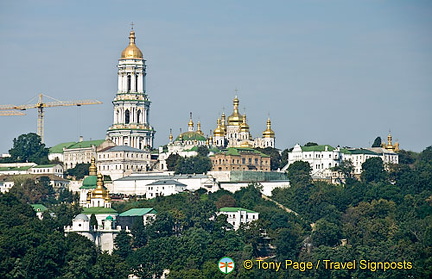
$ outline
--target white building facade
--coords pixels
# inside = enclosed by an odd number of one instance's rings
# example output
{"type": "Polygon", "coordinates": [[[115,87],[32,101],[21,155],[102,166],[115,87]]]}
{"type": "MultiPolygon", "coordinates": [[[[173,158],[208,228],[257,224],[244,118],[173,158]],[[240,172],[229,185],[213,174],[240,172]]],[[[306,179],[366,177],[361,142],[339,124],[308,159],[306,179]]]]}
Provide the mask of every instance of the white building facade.
{"type": "Polygon", "coordinates": [[[218,215],[223,214],[227,216],[227,222],[232,225],[234,230],[238,230],[239,229],[241,224],[246,224],[259,219],[259,213],[248,209],[233,207],[225,207],[219,209],[218,215]]]}

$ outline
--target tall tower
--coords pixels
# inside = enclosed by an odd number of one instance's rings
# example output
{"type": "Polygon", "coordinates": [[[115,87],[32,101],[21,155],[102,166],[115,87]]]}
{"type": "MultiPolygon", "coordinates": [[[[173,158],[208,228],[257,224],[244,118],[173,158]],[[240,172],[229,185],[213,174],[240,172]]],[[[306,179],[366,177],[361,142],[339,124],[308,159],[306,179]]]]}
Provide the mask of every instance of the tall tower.
{"type": "Polygon", "coordinates": [[[145,60],[141,51],[135,44],[135,33],[132,28],[129,37],[129,44],[122,52],[118,64],[118,90],[116,96],[113,101],[114,113],[113,125],[107,130],[107,137],[113,141],[116,145],[127,145],[135,148],[142,149],[153,147],[153,143],[155,131],[149,123],[149,117],[150,101],[146,93],[145,84],[146,69],[145,60]]]}

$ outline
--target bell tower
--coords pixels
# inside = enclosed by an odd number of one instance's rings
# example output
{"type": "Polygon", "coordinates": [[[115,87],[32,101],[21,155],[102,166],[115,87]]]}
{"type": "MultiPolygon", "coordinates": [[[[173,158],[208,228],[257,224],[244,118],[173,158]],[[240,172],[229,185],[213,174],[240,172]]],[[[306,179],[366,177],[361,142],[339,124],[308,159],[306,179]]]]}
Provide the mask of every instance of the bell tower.
{"type": "Polygon", "coordinates": [[[150,101],[146,92],[145,84],[146,70],[145,60],[141,51],[135,44],[135,33],[132,26],[129,36],[129,44],[122,52],[118,64],[118,88],[117,93],[113,101],[114,113],[113,125],[107,130],[107,137],[113,141],[117,145],[125,145],[140,149],[145,149],[153,147],[153,143],[155,131],[149,122],[150,101]]]}

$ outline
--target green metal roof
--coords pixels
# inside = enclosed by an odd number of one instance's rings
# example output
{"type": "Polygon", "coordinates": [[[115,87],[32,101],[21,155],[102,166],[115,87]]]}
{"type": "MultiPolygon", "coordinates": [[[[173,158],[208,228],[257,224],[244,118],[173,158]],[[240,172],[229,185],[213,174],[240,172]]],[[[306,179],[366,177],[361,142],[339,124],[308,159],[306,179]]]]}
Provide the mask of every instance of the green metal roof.
{"type": "Polygon", "coordinates": [[[88,214],[112,214],[117,215],[117,211],[111,208],[97,207],[91,207],[89,208],[84,208],[83,212],[82,213],[87,215],[88,214]]]}
{"type": "Polygon", "coordinates": [[[31,166],[25,166],[23,167],[0,167],[0,171],[25,171],[33,167],[31,166]]]}
{"type": "Polygon", "coordinates": [[[83,185],[79,188],[82,189],[92,189],[96,188],[97,184],[97,176],[86,176],[83,181],[83,185]]]}
{"type": "Polygon", "coordinates": [[[91,141],[86,141],[78,142],[68,147],[67,148],[67,149],[84,148],[88,148],[92,146],[98,146],[102,144],[105,140],[89,140],[91,141]]]}
{"type": "Polygon", "coordinates": [[[49,149],[49,153],[63,153],[63,148],[67,148],[72,145],[76,143],[77,142],[69,142],[65,143],[61,143],[54,146],[50,148],[49,149]]]}
{"type": "Polygon", "coordinates": [[[306,152],[310,152],[314,151],[316,152],[329,151],[333,151],[335,148],[329,145],[317,145],[313,146],[303,146],[301,147],[302,151],[306,152]],[[327,151],[326,149],[327,146],[327,151]]]}
{"type": "Polygon", "coordinates": [[[31,207],[32,205],[34,211],[39,212],[43,212],[47,210],[47,207],[43,206],[45,205],[39,204],[31,204],[31,207]]]}
{"type": "Polygon", "coordinates": [[[341,149],[341,153],[348,154],[363,154],[379,156],[381,154],[365,149],[341,149]]]}
{"type": "MultiPolygon", "coordinates": [[[[191,140],[202,141],[206,141],[207,139],[202,135],[196,132],[193,132],[189,131],[181,134],[183,142],[184,141],[191,140]]],[[[180,141],[180,135],[174,140],[176,141],[180,141]]]]}
{"type": "Polygon", "coordinates": [[[157,214],[157,211],[153,208],[132,208],[134,209],[130,209],[118,215],[121,216],[142,216],[148,214],[157,214]]]}
{"type": "Polygon", "coordinates": [[[48,165],[37,165],[31,168],[50,168],[56,166],[56,164],[50,164],[48,165]]]}
{"type": "Polygon", "coordinates": [[[247,209],[236,207],[224,207],[219,209],[220,212],[231,212],[246,211],[248,213],[259,213],[248,209],[247,209]]]}
{"type": "Polygon", "coordinates": [[[234,147],[230,147],[225,150],[220,151],[226,155],[236,156],[240,156],[241,154],[248,153],[258,154],[263,157],[271,157],[259,151],[252,148],[234,147]]]}

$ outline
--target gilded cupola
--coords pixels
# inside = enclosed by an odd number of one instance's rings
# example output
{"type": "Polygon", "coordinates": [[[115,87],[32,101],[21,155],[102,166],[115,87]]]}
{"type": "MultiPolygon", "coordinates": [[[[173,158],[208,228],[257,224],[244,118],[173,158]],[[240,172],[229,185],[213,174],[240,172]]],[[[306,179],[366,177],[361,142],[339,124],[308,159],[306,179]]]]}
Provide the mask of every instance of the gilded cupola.
{"type": "Polygon", "coordinates": [[[214,131],[213,133],[214,137],[223,137],[225,134],[222,128],[221,127],[221,120],[219,117],[217,120],[217,127],[214,131]]]}
{"type": "Polygon", "coordinates": [[[95,163],[95,159],[93,156],[91,159],[91,163],[89,169],[89,176],[96,176],[97,174],[97,168],[95,163]]]}
{"type": "Polygon", "coordinates": [[[243,115],[243,119],[241,124],[240,127],[240,132],[249,132],[249,128],[250,130],[249,126],[246,121],[246,115],[243,115]]]}
{"type": "Polygon", "coordinates": [[[92,198],[96,199],[101,198],[105,200],[109,200],[109,194],[108,192],[104,186],[103,178],[102,174],[99,173],[97,176],[97,186],[95,190],[93,190],[91,194],[92,198]]]}
{"type": "Polygon", "coordinates": [[[263,133],[263,137],[266,138],[273,138],[275,137],[275,133],[271,128],[271,121],[269,118],[267,121],[267,127],[265,131],[263,133]]]}
{"type": "Polygon", "coordinates": [[[143,55],[140,49],[136,46],[135,41],[135,33],[132,29],[130,32],[129,39],[129,45],[122,51],[121,55],[121,59],[142,59],[143,57],[143,55]]]}
{"type": "Polygon", "coordinates": [[[242,116],[239,112],[238,108],[239,104],[239,100],[236,95],[233,101],[233,112],[228,118],[228,126],[240,126],[242,122],[242,116]]]}

